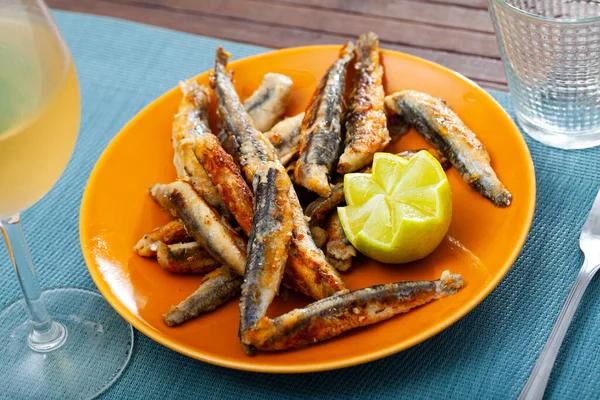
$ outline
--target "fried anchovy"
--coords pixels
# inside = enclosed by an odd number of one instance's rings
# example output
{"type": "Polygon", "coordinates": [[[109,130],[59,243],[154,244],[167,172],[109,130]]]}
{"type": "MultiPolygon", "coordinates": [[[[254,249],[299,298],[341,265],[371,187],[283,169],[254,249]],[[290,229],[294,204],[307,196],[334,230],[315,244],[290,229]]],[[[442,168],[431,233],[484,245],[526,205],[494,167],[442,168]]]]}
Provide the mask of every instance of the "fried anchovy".
{"type": "MultiPolygon", "coordinates": [[[[253,223],[248,245],[248,254],[240,304],[240,325],[239,332],[240,336],[266,314],[267,309],[277,293],[282,280],[291,238],[292,223],[289,199],[291,184],[284,169],[273,163],[269,163],[262,168],[258,170],[254,178],[255,206],[253,223]]],[[[252,348],[245,348],[246,353],[252,353],[252,348]]]]}
{"type": "Polygon", "coordinates": [[[294,175],[296,183],[318,194],[322,197],[327,197],[330,193],[329,175],[339,155],[339,148],[341,140],[342,109],[345,84],[349,64],[353,57],[354,44],[350,42],[341,49],[338,58],[322,78],[306,110],[300,135],[300,152],[294,175]]]}
{"type": "Polygon", "coordinates": [[[290,200],[294,222],[292,244],[288,258],[288,263],[284,273],[285,281],[293,287],[297,288],[301,292],[310,297],[317,299],[328,297],[338,292],[347,290],[345,284],[335,269],[330,265],[321,249],[317,247],[312,237],[309,226],[295,191],[291,191],[290,200]]]}
{"type": "Polygon", "coordinates": [[[410,124],[409,124],[399,115],[389,111],[386,106],[386,111],[387,127],[390,137],[392,143],[397,141],[402,136],[408,132],[410,128],[410,124]]]}
{"type": "Polygon", "coordinates": [[[339,271],[345,272],[352,266],[352,260],[356,255],[356,250],[348,240],[342,226],[337,212],[333,212],[326,222],[325,227],[328,234],[328,240],[325,247],[325,253],[330,263],[339,271]]]}
{"type": "Polygon", "coordinates": [[[311,235],[314,241],[316,246],[321,249],[324,247],[327,242],[328,236],[328,235],[327,231],[319,226],[310,226],[310,229],[311,235]]]}
{"type": "Polygon", "coordinates": [[[235,163],[240,167],[239,160],[239,145],[236,140],[234,136],[229,136],[225,130],[221,129],[216,137],[220,140],[221,145],[226,152],[231,155],[235,163]]]}
{"type": "Polygon", "coordinates": [[[210,255],[221,264],[226,264],[205,276],[198,289],[184,301],[163,316],[164,322],[170,326],[178,325],[203,313],[211,311],[238,293],[241,285],[246,263],[246,241],[232,230],[191,186],[188,182],[178,181],[168,184],[157,184],[150,188],[150,193],[156,203],[182,221],[190,235],[203,244],[210,255]]]}
{"type": "Polygon", "coordinates": [[[143,236],[136,244],[133,249],[138,255],[145,257],[155,257],[158,246],[161,243],[170,244],[186,242],[190,242],[194,240],[191,236],[189,236],[182,222],[178,220],[174,220],[160,227],[156,228],[151,232],[143,236]]]}
{"type": "Polygon", "coordinates": [[[343,206],[345,203],[344,190],[343,181],[333,185],[330,195],[326,197],[319,197],[308,205],[305,210],[305,214],[310,220],[310,226],[322,226],[326,216],[329,212],[339,206],[343,206]]]}
{"type": "MultiPolygon", "coordinates": [[[[193,142],[184,139],[194,138],[193,132],[196,126],[201,125],[208,127],[208,116],[205,104],[203,109],[196,106],[193,95],[193,90],[188,93],[183,95],[180,103],[178,112],[174,118],[172,137],[172,143],[174,150],[174,162],[179,179],[190,181],[194,188],[206,201],[210,205],[214,207],[226,218],[230,217],[229,211],[220,196],[217,190],[210,180],[209,176],[194,154],[193,147],[193,142]]],[[[193,80],[186,83],[181,83],[182,88],[187,85],[192,84],[193,80]]]]}
{"type": "Polygon", "coordinates": [[[204,246],[197,242],[190,242],[188,243],[179,243],[168,245],[164,243],[160,243],[157,248],[157,260],[160,266],[166,271],[176,273],[181,273],[204,274],[212,271],[221,265],[205,250],[204,246]]]}
{"type": "Polygon", "coordinates": [[[402,282],[373,286],[347,293],[339,294],[313,303],[302,309],[296,309],[275,319],[263,318],[242,336],[242,342],[257,349],[268,351],[284,350],[304,346],[329,339],[349,330],[370,325],[388,319],[434,300],[455,294],[463,285],[462,276],[445,271],[439,280],[429,281],[402,282]]]}
{"type": "Polygon", "coordinates": [[[390,141],[384,108],[383,67],[380,63],[379,40],[376,34],[372,32],[360,34],[357,44],[357,60],[355,65],[356,73],[346,115],[346,145],[337,165],[337,172],[341,174],[356,171],[371,164],[375,153],[383,150],[390,141]]]}
{"type": "Polygon", "coordinates": [[[198,120],[194,126],[188,138],[184,139],[192,144],[194,153],[216,188],[221,198],[239,225],[246,234],[250,233],[253,215],[253,195],[232,157],[223,149],[217,137],[213,135],[207,123],[208,119],[208,113],[207,109],[209,102],[208,88],[192,80],[180,85],[185,97],[190,97],[199,111],[198,120]]]}
{"type": "MultiPolygon", "coordinates": [[[[289,90],[268,90],[268,86],[272,84],[272,79],[267,79],[266,74],[261,84],[245,103],[245,108],[248,113],[252,107],[252,113],[249,114],[251,118],[258,115],[257,119],[266,114],[272,114],[272,104],[278,105],[275,109],[281,110],[274,122],[282,116],[289,101],[289,90]],[[248,100],[252,98],[260,98],[261,94],[269,91],[270,96],[269,101],[265,101],[258,105],[253,101],[248,100]]],[[[237,165],[239,163],[239,145],[234,136],[230,136],[226,131],[221,129],[218,135],[218,138],[226,152],[232,156],[237,165]]],[[[282,77],[289,78],[280,74],[270,74],[282,77]]],[[[258,121],[253,120],[255,128],[258,121]]],[[[277,80],[284,80],[284,78],[277,78],[277,80]]]]}
{"type": "Polygon", "coordinates": [[[198,289],[191,295],[182,302],[163,315],[163,320],[167,326],[175,326],[194,318],[204,313],[212,311],[238,293],[244,279],[227,267],[221,267],[206,275],[203,279],[198,289]]]}
{"type": "Polygon", "coordinates": [[[279,159],[284,166],[288,165],[292,159],[296,156],[299,150],[299,137],[304,113],[301,113],[293,117],[287,118],[278,123],[269,131],[264,134],[276,149],[279,159]]]}
{"type": "Polygon", "coordinates": [[[400,115],[433,145],[445,155],[462,176],[464,180],[482,195],[490,200],[498,207],[506,207],[510,205],[512,196],[500,181],[490,164],[490,157],[484,146],[458,116],[441,100],[420,92],[409,90],[405,90],[385,97],[386,107],[400,115]]]}
{"type": "Polygon", "coordinates": [[[240,275],[243,275],[246,261],[246,245],[245,240],[234,232],[189,184],[183,181],[178,181],[168,184],[157,184],[151,187],[149,191],[155,202],[178,218],[182,220],[188,233],[198,241],[203,243],[206,249],[217,261],[230,267],[240,275]]]}
{"type": "MultiPolygon", "coordinates": [[[[228,134],[234,136],[239,144],[240,158],[244,174],[248,182],[252,182],[255,173],[262,165],[269,161],[280,163],[272,145],[261,133],[254,128],[247,114],[243,108],[235,91],[226,70],[227,63],[229,56],[220,46],[217,50],[216,66],[210,81],[217,98],[219,112],[223,119],[223,125],[228,134]]],[[[317,248],[313,241],[299,201],[295,190],[291,190],[289,199],[294,223],[292,232],[293,236],[284,277],[287,284],[307,295],[316,299],[326,297],[341,290],[345,290],[345,285],[335,270],[327,261],[321,250],[317,248]]]]}
{"type": "Polygon", "coordinates": [[[262,132],[268,131],[279,121],[284,114],[291,95],[291,90],[293,83],[291,79],[285,75],[274,73],[268,73],[264,76],[260,87],[248,98],[244,101],[243,105],[253,122],[255,128],[262,132]]]}
{"type": "Polygon", "coordinates": [[[255,128],[251,119],[241,103],[226,69],[228,60],[232,56],[219,45],[217,53],[215,68],[210,77],[210,83],[218,102],[218,111],[223,128],[228,135],[234,137],[238,144],[239,162],[247,182],[251,182],[254,175],[259,166],[269,161],[275,161],[277,156],[270,142],[255,128]]]}

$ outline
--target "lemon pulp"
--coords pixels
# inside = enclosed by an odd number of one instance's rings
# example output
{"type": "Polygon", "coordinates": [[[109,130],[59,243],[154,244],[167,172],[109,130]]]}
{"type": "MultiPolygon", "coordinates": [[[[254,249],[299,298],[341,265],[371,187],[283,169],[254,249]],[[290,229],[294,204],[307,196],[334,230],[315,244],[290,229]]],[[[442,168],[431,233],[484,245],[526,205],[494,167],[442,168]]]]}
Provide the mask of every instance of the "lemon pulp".
{"type": "Polygon", "coordinates": [[[428,151],[421,151],[409,159],[386,153],[375,154],[371,173],[347,173],[344,178],[344,192],[347,206],[338,208],[338,213],[344,230],[350,242],[362,253],[376,260],[387,263],[405,263],[425,257],[437,247],[447,232],[451,221],[452,211],[451,191],[446,174],[437,160],[428,151]]]}

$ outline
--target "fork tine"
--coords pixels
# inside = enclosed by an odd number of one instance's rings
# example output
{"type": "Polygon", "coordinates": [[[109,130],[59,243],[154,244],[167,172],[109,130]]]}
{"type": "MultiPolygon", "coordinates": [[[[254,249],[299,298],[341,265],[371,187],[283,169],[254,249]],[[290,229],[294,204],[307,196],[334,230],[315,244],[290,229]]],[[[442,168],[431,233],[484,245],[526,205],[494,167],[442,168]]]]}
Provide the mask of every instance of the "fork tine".
{"type": "Polygon", "coordinates": [[[587,219],[583,226],[581,234],[580,241],[585,239],[594,237],[600,240],[600,190],[599,190],[587,219]]]}

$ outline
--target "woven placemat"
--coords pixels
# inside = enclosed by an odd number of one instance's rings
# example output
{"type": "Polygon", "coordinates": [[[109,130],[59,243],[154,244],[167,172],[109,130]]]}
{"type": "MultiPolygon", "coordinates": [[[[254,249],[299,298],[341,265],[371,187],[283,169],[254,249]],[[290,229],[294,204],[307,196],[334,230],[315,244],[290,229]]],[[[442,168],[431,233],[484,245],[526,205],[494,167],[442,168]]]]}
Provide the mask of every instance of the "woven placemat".
{"type": "MultiPolygon", "coordinates": [[[[337,371],[299,375],[274,375],[234,371],[193,360],[165,348],[138,333],[131,363],[123,375],[103,396],[112,399],[155,398],[159,399],[206,398],[257,399],[363,398],[367,399],[464,398],[516,398],[522,387],[543,345],[583,260],[578,247],[579,232],[600,183],[600,148],[568,152],[550,148],[526,138],[533,157],[537,176],[537,208],[531,232],[522,254],[505,279],[484,302],[460,321],[431,339],[402,353],[368,364],[337,371]]],[[[192,76],[211,67],[215,46],[223,43],[238,59],[267,50],[262,48],[186,34],[107,18],[56,11],[55,16],[73,54],[81,85],[83,114],[77,148],[63,177],[47,196],[23,215],[23,223],[43,287],[70,286],[95,288],[81,256],[78,232],[78,219],[82,193],[93,166],[107,144],[126,122],[155,98],[175,85],[180,79],[192,76]]],[[[585,296],[558,358],[547,393],[549,398],[597,398],[600,392],[600,316],[599,281],[594,281],[585,296]]],[[[20,293],[6,250],[0,250],[0,306],[4,307],[16,299],[20,293]]],[[[493,96],[514,116],[508,94],[492,92],[493,96]]]]}

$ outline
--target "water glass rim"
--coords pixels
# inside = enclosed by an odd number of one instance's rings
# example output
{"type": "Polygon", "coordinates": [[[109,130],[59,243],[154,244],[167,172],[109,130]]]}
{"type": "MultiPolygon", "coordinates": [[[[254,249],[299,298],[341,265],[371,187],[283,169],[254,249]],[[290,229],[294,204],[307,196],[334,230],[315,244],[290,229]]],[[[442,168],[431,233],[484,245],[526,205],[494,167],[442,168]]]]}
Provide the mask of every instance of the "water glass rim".
{"type": "Polygon", "coordinates": [[[505,0],[490,0],[490,3],[495,3],[501,6],[503,6],[525,17],[541,21],[550,22],[560,24],[570,24],[572,25],[579,24],[600,23],[600,15],[595,17],[579,18],[555,18],[543,16],[536,14],[520,9],[509,3],[505,0]]]}

